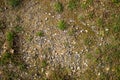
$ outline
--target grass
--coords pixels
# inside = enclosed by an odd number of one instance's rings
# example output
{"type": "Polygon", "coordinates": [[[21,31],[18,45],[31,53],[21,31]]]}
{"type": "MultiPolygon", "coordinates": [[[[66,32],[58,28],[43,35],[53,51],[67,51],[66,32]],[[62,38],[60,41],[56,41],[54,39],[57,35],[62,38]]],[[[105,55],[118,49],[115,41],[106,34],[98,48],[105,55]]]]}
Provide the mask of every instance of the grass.
{"type": "Polygon", "coordinates": [[[120,32],[120,26],[117,24],[116,23],[113,27],[113,31],[116,32],[120,32]]]}
{"type": "Polygon", "coordinates": [[[46,60],[43,60],[42,63],[42,67],[44,68],[48,65],[46,60]]]}
{"type": "Polygon", "coordinates": [[[119,3],[120,1],[120,0],[112,0],[113,3],[119,3]]]}
{"type": "Polygon", "coordinates": [[[44,32],[43,31],[39,31],[38,33],[37,31],[37,36],[42,37],[44,36],[44,32]]]}
{"type": "Polygon", "coordinates": [[[60,30],[64,30],[68,27],[66,27],[66,22],[64,20],[60,20],[58,23],[58,25],[57,25],[60,30]]]}
{"type": "Polygon", "coordinates": [[[0,29],[4,29],[5,27],[4,22],[2,21],[0,21],[0,29]]]}
{"type": "Polygon", "coordinates": [[[13,47],[14,34],[12,31],[8,31],[10,32],[7,32],[6,36],[6,40],[7,40],[9,46],[7,47],[11,47],[9,48],[13,47]]]}
{"type": "Polygon", "coordinates": [[[81,2],[81,6],[83,9],[87,9],[89,6],[90,5],[94,4],[93,3],[93,0],[86,0],[85,2],[81,2]]]}
{"type": "Polygon", "coordinates": [[[69,70],[67,68],[63,68],[57,67],[58,68],[54,68],[56,69],[52,71],[50,77],[49,76],[48,80],[75,80],[73,76],[68,75],[69,70]]]}
{"type": "Polygon", "coordinates": [[[7,41],[12,42],[13,40],[13,36],[14,38],[13,32],[8,32],[6,36],[7,41]]]}
{"type": "Polygon", "coordinates": [[[92,19],[94,18],[94,12],[90,12],[88,15],[89,18],[92,19]]]}
{"type": "Polygon", "coordinates": [[[115,21],[111,23],[113,24],[111,25],[113,33],[119,33],[120,31],[120,15],[118,14],[117,13],[115,17],[113,17],[113,21],[115,21]]]}
{"type": "Polygon", "coordinates": [[[23,29],[21,26],[17,25],[18,26],[15,26],[14,30],[16,30],[14,31],[18,33],[24,30],[23,29]]]}
{"type": "Polygon", "coordinates": [[[68,4],[68,9],[72,10],[75,9],[76,9],[77,5],[77,0],[70,0],[68,4]]]}
{"type": "Polygon", "coordinates": [[[93,40],[90,38],[85,38],[84,43],[85,45],[89,46],[93,44],[93,40]]]}
{"type": "Polygon", "coordinates": [[[54,5],[54,10],[59,13],[62,12],[63,12],[63,7],[62,3],[58,2],[57,1],[54,5]]]}
{"type": "Polygon", "coordinates": [[[26,37],[26,41],[31,42],[33,38],[31,35],[27,35],[26,37]]]}
{"type": "Polygon", "coordinates": [[[20,70],[25,70],[26,69],[26,65],[23,63],[19,63],[18,66],[20,70]]]}
{"type": "Polygon", "coordinates": [[[99,27],[103,27],[104,22],[102,18],[99,18],[97,22],[97,23],[99,27]]]}
{"type": "Polygon", "coordinates": [[[21,0],[9,0],[9,3],[12,7],[16,7],[20,4],[21,0]]]}
{"type": "Polygon", "coordinates": [[[1,69],[1,70],[3,73],[2,77],[1,78],[1,79],[6,80],[12,80],[20,78],[20,73],[19,75],[18,71],[21,71],[19,72],[27,70],[26,67],[25,63],[22,61],[21,60],[19,56],[15,56],[14,54],[8,53],[7,52],[3,54],[0,59],[0,66],[6,66],[1,69]],[[9,64],[11,64],[13,68],[11,69],[9,69],[9,64]],[[15,70],[15,71],[14,72],[14,70],[15,70]]]}
{"type": "Polygon", "coordinates": [[[12,55],[11,54],[6,52],[7,53],[3,53],[3,55],[1,57],[0,61],[0,65],[3,65],[9,63],[11,61],[12,55]]]}

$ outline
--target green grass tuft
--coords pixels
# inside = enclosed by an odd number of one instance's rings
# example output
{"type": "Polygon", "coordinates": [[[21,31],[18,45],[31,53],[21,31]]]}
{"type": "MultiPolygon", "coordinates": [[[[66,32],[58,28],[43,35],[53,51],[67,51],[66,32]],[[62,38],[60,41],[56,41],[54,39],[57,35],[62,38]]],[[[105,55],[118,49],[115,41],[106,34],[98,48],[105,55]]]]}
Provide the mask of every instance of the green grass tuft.
{"type": "Polygon", "coordinates": [[[58,27],[60,30],[64,30],[68,27],[66,27],[66,22],[64,20],[60,20],[58,23],[58,27]]]}
{"type": "Polygon", "coordinates": [[[71,10],[75,9],[77,5],[76,1],[74,0],[70,0],[68,4],[68,8],[71,10]]]}
{"type": "Polygon", "coordinates": [[[46,60],[43,60],[42,63],[42,67],[44,68],[48,65],[46,60]]]}
{"type": "Polygon", "coordinates": [[[57,1],[54,5],[54,9],[55,11],[61,13],[59,12],[63,12],[63,7],[62,3],[58,2],[57,1]]]}
{"type": "Polygon", "coordinates": [[[13,33],[14,32],[8,32],[6,36],[7,41],[12,42],[13,40],[13,36],[14,38],[13,33]]]}
{"type": "Polygon", "coordinates": [[[9,3],[12,7],[16,7],[20,4],[21,0],[9,0],[9,3]]]}
{"type": "Polygon", "coordinates": [[[103,19],[101,18],[99,18],[97,22],[98,26],[102,27],[104,23],[103,19]]]}
{"type": "Polygon", "coordinates": [[[6,64],[11,60],[12,56],[11,54],[6,52],[7,53],[4,53],[1,57],[0,61],[0,65],[6,64]]]}
{"type": "Polygon", "coordinates": [[[113,3],[119,3],[120,1],[120,0],[112,0],[113,3]]]}
{"type": "Polygon", "coordinates": [[[6,39],[8,43],[8,47],[12,48],[13,46],[14,35],[12,31],[8,31],[10,32],[7,32],[6,37],[6,39]]]}
{"type": "Polygon", "coordinates": [[[39,31],[38,33],[37,31],[37,36],[42,37],[44,36],[44,32],[43,31],[39,31]]]}
{"type": "Polygon", "coordinates": [[[20,26],[15,26],[15,32],[18,32],[16,33],[23,31],[23,28],[20,26]]]}

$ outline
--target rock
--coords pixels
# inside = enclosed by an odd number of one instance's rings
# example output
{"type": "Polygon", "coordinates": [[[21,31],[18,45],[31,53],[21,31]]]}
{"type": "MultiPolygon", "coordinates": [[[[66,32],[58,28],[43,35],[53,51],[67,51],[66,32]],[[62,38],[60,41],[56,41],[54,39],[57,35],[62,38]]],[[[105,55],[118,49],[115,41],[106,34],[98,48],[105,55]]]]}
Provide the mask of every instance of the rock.
{"type": "Polygon", "coordinates": [[[77,70],[80,70],[80,67],[78,65],[77,70]]]}
{"type": "Polygon", "coordinates": [[[55,16],[52,16],[52,18],[55,18],[55,16]]]}
{"type": "Polygon", "coordinates": [[[45,14],[48,14],[46,11],[45,14]]]}
{"type": "Polygon", "coordinates": [[[103,44],[101,43],[98,45],[101,46],[103,44]]]}
{"type": "Polygon", "coordinates": [[[86,34],[88,31],[89,30],[85,30],[86,34]]]}
{"type": "Polygon", "coordinates": [[[48,13],[49,17],[51,14],[52,13],[48,13]]]}
{"type": "Polygon", "coordinates": [[[45,20],[46,21],[49,19],[46,17],[45,20]]]}
{"type": "Polygon", "coordinates": [[[107,29],[106,27],[105,31],[109,31],[108,27],[107,29]]]}
{"type": "Polygon", "coordinates": [[[106,67],[106,71],[109,71],[110,68],[108,67],[106,67]]]}
{"type": "Polygon", "coordinates": [[[100,76],[100,72],[99,71],[98,76],[100,76]]]}
{"type": "Polygon", "coordinates": [[[13,54],[14,54],[14,49],[10,49],[10,53],[13,54]]]}
{"type": "Polygon", "coordinates": [[[83,31],[84,30],[80,30],[81,34],[83,31]]]}
{"type": "Polygon", "coordinates": [[[71,18],[69,22],[71,22],[71,23],[76,21],[72,20],[71,18]]]}

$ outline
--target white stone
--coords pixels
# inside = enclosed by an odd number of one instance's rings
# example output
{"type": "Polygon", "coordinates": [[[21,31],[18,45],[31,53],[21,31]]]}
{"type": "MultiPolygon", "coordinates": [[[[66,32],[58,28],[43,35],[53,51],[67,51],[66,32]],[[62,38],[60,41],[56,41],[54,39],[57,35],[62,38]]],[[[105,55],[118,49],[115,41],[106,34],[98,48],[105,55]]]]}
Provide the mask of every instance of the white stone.
{"type": "Polygon", "coordinates": [[[80,70],[80,67],[78,65],[77,70],[80,70]]]}
{"type": "Polygon", "coordinates": [[[52,18],[55,18],[55,16],[52,16],[52,18]]]}
{"type": "Polygon", "coordinates": [[[46,21],[49,19],[46,17],[45,20],[46,21]]]}
{"type": "Polygon", "coordinates": [[[105,31],[108,31],[110,29],[106,28],[105,31]]]}
{"type": "Polygon", "coordinates": [[[99,71],[98,76],[100,76],[100,72],[99,71]]]}
{"type": "Polygon", "coordinates": [[[48,15],[51,15],[51,13],[48,13],[48,15]]]}
{"type": "Polygon", "coordinates": [[[86,34],[88,31],[89,30],[85,30],[86,34]]]}
{"type": "Polygon", "coordinates": [[[101,46],[102,44],[103,43],[98,44],[101,46]]]}
{"type": "Polygon", "coordinates": [[[84,30],[80,30],[81,34],[83,31],[84,30]]]}

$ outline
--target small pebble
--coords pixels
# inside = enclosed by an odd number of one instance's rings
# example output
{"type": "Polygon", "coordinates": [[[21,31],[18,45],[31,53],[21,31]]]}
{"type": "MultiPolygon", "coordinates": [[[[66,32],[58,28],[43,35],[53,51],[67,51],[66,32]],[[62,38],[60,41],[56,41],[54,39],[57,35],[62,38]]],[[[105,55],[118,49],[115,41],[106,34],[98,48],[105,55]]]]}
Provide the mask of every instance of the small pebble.
{"type": "Polygon", "coordinates": [[[52,13],[48,13],[49,17],[51,14],[52,13]]]}
{"type": "Polygon", "coordinates": [[[109,31],[108,27],[107,29],[106,27],[105,31],[109,31]]]}
{"type": "Polygon", "coordinates": [[[98,76],[100,76],[100,73],[98,73],[98,76]]]}
{"type": "Polygon", "coordinates": [[[49,19],[46,17],[45,20],[46,21],[49,19]]]}
{"type": "Polygon", "coordinates": [[[80,67],[78,65],[77,70],[80,70],[80,67]]]}
{"type": "Polygon", "coordinates": [[[83,31],[84,30],[80,30],[81,34],[83,31]]]}
{"type": "Polygon", "coordinates": [[[89,30],[85,30],[86,34],[88,31],[89,30]]]}

